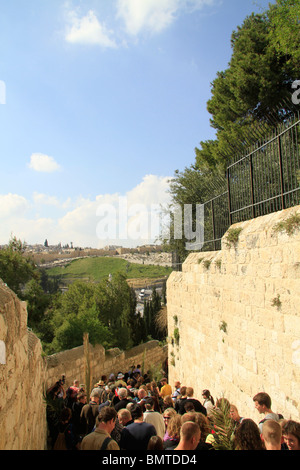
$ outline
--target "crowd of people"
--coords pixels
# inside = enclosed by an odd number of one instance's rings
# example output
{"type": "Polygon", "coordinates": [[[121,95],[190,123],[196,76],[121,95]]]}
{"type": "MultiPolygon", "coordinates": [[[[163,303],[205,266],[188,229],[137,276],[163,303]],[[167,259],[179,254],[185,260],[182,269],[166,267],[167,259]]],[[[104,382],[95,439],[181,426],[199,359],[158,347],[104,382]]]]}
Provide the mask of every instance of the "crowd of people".
{"type": "Polygon", "coordinates": [[[225,398],[214,400],[208,389],[202,390],[202,400],[195,398],[193,387],[184,386],[177,380],[172,387],[165,376],[158,382],[153,381],[148,374],[142,375],[141,366],[132,366],[128,372],[103,377],[95,384],[89,397],[77,379],[66,391],[64,387],[64,379],[60,380],[47,390],[47,419],[49,432],[50,448],[54,450],[121,450],[132,451],[229,450],[300,450],[300,423],[287,419],[271,410],[271,397],[263,391],[253,397],[254,407],[264,417],[257,423],[249,418],[240,416],[238,409],[225,398]],[[228,441],[224,445],[224,435],[228,441]]]}

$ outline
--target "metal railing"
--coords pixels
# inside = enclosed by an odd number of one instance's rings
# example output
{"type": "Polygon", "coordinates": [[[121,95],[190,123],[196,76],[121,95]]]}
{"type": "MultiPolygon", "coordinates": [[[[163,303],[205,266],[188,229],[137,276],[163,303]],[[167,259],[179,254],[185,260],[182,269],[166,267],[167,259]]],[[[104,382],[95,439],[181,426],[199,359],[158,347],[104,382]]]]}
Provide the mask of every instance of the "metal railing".
{"type": "Polygon", "coordinates": [[[279,126],[266,141],[257,141],[254,147],[241,157],[237,156],[235,161],[228,166],[224,180],[224,186],[228,189],[218,196],[204,203],[204,245],[201,251],[215,251],[221,249],[221,239],[231,225],[300,204],[300,126],[299,112],[279,126]]]}

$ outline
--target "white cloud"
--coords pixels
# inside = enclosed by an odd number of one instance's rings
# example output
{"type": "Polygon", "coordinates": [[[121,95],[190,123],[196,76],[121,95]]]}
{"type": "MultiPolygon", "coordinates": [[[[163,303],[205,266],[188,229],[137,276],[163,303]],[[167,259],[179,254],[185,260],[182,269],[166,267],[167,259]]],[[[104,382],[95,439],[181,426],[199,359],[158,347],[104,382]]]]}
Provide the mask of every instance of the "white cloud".
{"type": "Polygon", "coordinates": [[[10,193],[5,195],[0,195],[0,219],[15,217],[19,216],[25,212],[30,206],[29,202],[22,196],[15,194],[10,193]]]}
{"type": "Polygon", "coordinates": [[[60,165],[55,161],[53,157],[43,154],[39,153],[35,153],[31,155],[30,159],[30,163],[28,164],[29,168],[30,168],[38,172],[44,172],[49,173],[60,170],[60,165]]]}
{"type": "Polygon", "coordinates": [[[108,48],[116,47],[114,40],[110,37],[112,32],[108,30],[105,25],[100,23],[94,11],[90,10],[85,17],[79,18],[76,12],[74,11],[69,12],[69,20],[70,24],[67,30],[65,37],[66,41],[75,44],[80,44],[99,45],[108,48]]]}
{"type": "Polygon", "coordinates": [[[117,7],[117,14],[125,23],[127,33],[131,35],[136,35],[145,30],[154,33],[158,33],[170,26],[176,19],[181,12],[192,12],[200,9],[207,5],[212,5],[216,0],[132,0],[118,0],[117,7]]]}
{"type": "Polygon", "coordinates": [[[71,206],[71,198],[69,198],[64,202],[63,203],[55,196],[51,196],[41,193],[34,192],[33,194],[33,198],[34,202],[37,206],[39,205],[52,206],[65,209],[71,206]]]}
{"type": "Polygon", "coordinates": [[[80,197],[76,200],[59,201],[58,197],[34,192],[30,200],[15,194],[0,195],[0,217],[3,222],[0,226],[0,244],[6,244],[9,240],[12,233],[29,244],[43,243],[46,238],[52,244],[73,242],[74,246],[81,246],[102,247],[109,244],[116,244],[124,246],[135,246],[147,243],[154,243],[159,234],[158,213],[161,205],[166,206],[171,198],[168,192],[170,178],[146,175],[142,182],[125,194],[102,194],[92,199],[80,197]]]}

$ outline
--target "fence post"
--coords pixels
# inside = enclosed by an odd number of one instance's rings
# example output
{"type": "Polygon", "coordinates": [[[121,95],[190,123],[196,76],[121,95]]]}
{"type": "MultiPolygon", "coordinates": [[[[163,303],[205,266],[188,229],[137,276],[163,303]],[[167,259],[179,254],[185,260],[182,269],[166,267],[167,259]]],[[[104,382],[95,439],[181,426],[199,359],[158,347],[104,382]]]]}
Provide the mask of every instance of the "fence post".
{"type": "Polygon", "coordinates": [[[228,200],[229,218],[229,226],[233,225],[232,224],[231,204],[230,186],[230,180],[229,173],[229,169],[227,169],[227,182],[228,196],[228,200]]]}
{"type": "Polygon", "coordinates": [[[84,332],[83,336],[84,356],[84,366],[85,378],[86,392],[88,397],[90,396],[91,388],[91,374],[90,357],[89,338],[89,334],[84,332]]]}
{"type": "Polygon", "coordinates": [[[279,161],[280,176],[281,194],[281,198],[282,210],[285,209],[284,194],[284,185],[283,172],[282,157],[281,142],[281,138],[279,134],[278,137],[278,143],[279,161]]]}
{"type": "Polygon", "coordinates": [[[251,196],[252,214],[252,218],[255,218],[255,214],[254,197],[254,190],[253,173],[253,162],[252,153],[250,156],[250,176],[251,192],[251,196]]]}
{"type": "Polygon", "coordinates": [[[213,198],[211,202],[212,218],[213,235],[214,251],[216,251],[216,242],[215,229],[215,225],[214,208],[214,201],[213,198]]]}

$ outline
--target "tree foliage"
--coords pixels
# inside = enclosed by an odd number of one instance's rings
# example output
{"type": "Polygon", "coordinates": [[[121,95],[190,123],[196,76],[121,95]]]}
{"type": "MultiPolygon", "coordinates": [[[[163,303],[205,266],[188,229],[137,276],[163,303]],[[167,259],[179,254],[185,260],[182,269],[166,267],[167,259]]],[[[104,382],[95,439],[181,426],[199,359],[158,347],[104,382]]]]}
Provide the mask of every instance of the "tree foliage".
{"type": "Polygon", "coordinates": [[[32,279],[38,279],[38,272],[34,263],[31,257],[25,255],[26,244],[14,236],[10,240],[8,246],[0,251],[0,277],[8,286],[11,289],[18,295],[22,296],[22,289],[26,284],[26,283],[32,279]]]}
{"type": "MultiPolygon", "coordinates": [[[[232,32],[231,42],[232,52],[231,58],[226,69],[218,72],[211,85],[211,96],[207,103],[207,108],[211,116],[210,123],[215,132],[215,139],[201,141],[199,147],[195,148],[194,162],[182,171],[176,171],[170,187],[170,192],[172,197],[171,210],[177,205],[183,208],[185,204],[201,204],[224,192],[226,188],[226,171],[228,164],[238,157],[243,156],[249,148],[265,137],[294,111],[292,100],[292,85],[295,80],[300,79],[299,51],[300,37],[300,0],[279,0],[262,14],[252,14],[246,17],[242,25],[232,32]]],[[[169,226],[169,240],[164,240],[169,250],[177,253],[182,262],[188,253],[185,249],[186,239],[176,240],[174,236],[174,219],[171,214],[169,226]]]]}
{"type": "Polygon", "coordinates": [[[287,109],[283,109],[286,103],[291,103],[291,85],[298,77],[299,71],[299,62],[297,58],[299,54],[299,0],[278,0],[276,4],[262,14],[252,14],[245,19],[242,25],[233,31],[231,39],[232,53],[231,59],[226,70],[218,72],[211,89],[211,97],[208,101],[207,108],[211,116],[211,125],[216,131],[216,140],[212,141],[201,142],[201,148],[196,150],[196,163],[202,168],[203,164],[213,169],[221,164],[224,169],[237,150],[237,143],[248,145],[260,136],[264,125],[266,131],[277,122],[285,118],[287,109]]]}

